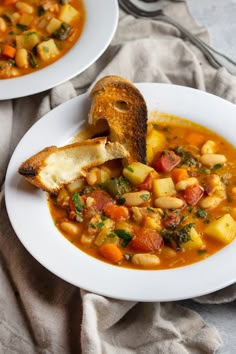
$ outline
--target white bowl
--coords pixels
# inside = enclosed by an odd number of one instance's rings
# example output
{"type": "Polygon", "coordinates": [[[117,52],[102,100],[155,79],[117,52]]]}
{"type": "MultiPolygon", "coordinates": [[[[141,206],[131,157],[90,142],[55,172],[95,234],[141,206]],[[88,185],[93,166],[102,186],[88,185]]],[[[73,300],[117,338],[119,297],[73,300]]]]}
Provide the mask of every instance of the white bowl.
{"type": "MultiPolygon", "coordinates": [[[[206,294],[227,286],[236,281],[236,240],[215,254],[204,260],[185,267],[167,270],[136,270],[120,268],[98,260],[86,254],[74,246],[62,236],[54,225],[48,209],[45,193],[36,189],[24,180],[17,172],[18,167],[25,159],[47,146],[65,144],[80,130],[86,120],[90,104],[87,93],[65,103],[50,112],[33,126],[24,136],[17,147],[11,159],[7,172],[5,187],[7,211],[14,230],[25,247],[39,262],[56,275],[73,284],[84,289],[114,298],[139,301],[165,301],[185,299],[206,294]],[[81,121],[79,117],[85,118],[81,121]]],[[[232,143],[235,144],[236,118],[236,106],[222,99],[198,90],[179,86],[164,84],[150,84],[146,83],[136,85],[144,95],[149,110],[157,110],[185,118],[206,126],[220,134],[232,143]]]]}
{"type": "Polygon", "coordinates": [[[80,38],[67,54],[52,64],[42,69],[26,75],[9,79],[0,80],[0,100],[15,98],[31,95],[54,87],[74,77],[84,71],[98,59],[103,53],[110,43],[116,30],[118,22],[119,10],[117,0],[83,0],[86,13],[86,19],[84,28],[80,38]]]}

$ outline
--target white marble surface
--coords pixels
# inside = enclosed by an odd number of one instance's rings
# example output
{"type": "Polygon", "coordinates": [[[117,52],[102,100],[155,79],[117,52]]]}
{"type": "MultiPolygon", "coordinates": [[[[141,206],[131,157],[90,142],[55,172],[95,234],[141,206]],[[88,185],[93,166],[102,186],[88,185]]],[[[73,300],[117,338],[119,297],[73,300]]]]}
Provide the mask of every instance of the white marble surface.
{"type": "Polygon", "coordinates": [[[211,43],[214,47],[216,49],[231,57],[234,61],[236,58],[236,0],[187,0],[191,12],[195,19],[202,24],[206,25],[210,33],[211,39],[211,43]]]}

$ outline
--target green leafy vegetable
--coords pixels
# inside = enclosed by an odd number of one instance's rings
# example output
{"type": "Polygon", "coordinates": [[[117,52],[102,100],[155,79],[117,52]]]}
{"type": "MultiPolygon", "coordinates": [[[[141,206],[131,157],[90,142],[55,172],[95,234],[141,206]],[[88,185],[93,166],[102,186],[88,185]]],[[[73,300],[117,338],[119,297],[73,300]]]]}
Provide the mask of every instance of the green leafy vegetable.
{"type": "Polygon", "coordinates": [[[174,245],[177,249],[181,249],[182,248],[182,244],[191,240],[191,238],[189,232],[191,229],[195,224],[193,223],[189,223],[182,227],[183,228],[173,230],[169,229],[166,228],[162,229],[161,234],[163,238],[167,243],[174,244],[174,245]]]}
{"type": "Polygon", "coordinates": [[[140,198],[144,200],[145,201],[147,201],[149,198],[149,194],[144,194],[140,195],[140,198]]]}
{"type": "Polygon", "coordinates": [[[172,149],[177,155],[181,157],[181,161],[179,165],[179,166],[184,165],[191,166],[195,166],[199,165],[199,161],[195,158],[191,152],[189,151],[184,150],[181,146],[178,146],[172,149]]]}
{"type": "Polygon", "coordinates": [[[117,236],[123,240],[122,245],[121,243],[122,247],[126,247],[129,244],[133,237],[129,231],[121,229],[115,229],[114,232],[117,236]]]}

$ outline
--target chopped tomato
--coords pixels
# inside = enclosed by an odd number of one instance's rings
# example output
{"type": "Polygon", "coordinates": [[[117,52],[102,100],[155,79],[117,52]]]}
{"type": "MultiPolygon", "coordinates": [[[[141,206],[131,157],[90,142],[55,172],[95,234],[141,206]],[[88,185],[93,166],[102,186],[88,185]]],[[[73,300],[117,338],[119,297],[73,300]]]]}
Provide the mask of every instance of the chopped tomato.
{"type": "Polygon", "coordinates": [[[155,230],[148,228],[143,227],[138,229],[136,234],[134,230],[134,232],[135,236],[131,242],[130,247],[134,250],[142,252],[153,252],[158,250],[161,246],[163,242],[163,240],[159,233],[155,230]]]}
{"type": "Polygon", "coordinates": [[[107,205],[115,203],[114,202],[114,201],[108,193],[102,190],[98,189],[96,189],[86,196],[93,198],[95,202],[94,201],[93,208],[96,210],[102,212],[107,205]]]}
{"type": "Polygon", "coordinates": [[[143,183],[142,183],[137,186],[139,190],[146,190],[151,191],[152,189],[153,184],[153,180],[150,174],[146,177],[146,178],[143,183]]]}
{"type": "Polygon", "coordinates": [[[154,162],[152,165],[158,172],[169,172],[180,163],[181,159],[182,158],[174,153],[176,152],[169,150],[164,150],[158,158],[154,162]]]}
{"type": "Polygon", "coordinates": [[[200,200],[203,195],[204,192],[202,188],[198,185],[194,185],[186,188],[183,194],[183,197],[187,204],[192,205],[196,205],[199,200],[200,200]]]}

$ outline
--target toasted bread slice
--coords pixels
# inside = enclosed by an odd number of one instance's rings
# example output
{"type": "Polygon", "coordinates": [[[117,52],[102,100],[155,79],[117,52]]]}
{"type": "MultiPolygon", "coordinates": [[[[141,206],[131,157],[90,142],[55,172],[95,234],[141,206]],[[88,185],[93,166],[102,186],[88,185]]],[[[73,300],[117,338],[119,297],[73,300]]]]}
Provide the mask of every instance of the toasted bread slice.
{"type": "Polygon", "coordinates": [[[100,120],[106,120],[109,127],[109,136],[111,141],[116,141],[123,145],[130,155],[126,162],[130,163],[136,161],[144,163],[146,162],[146,142],[147,120],[147,107],[144,98],[137,88],[129,81],[123,78],[116,76],[108,76],[101,79],[96,83],[91,92],[90,95],[92,102],[89,114],[89,124],[94,125],[100,120]]]}
{"type": "Polygon", "coordinates": [[[52,146],[46,148],[23,162],[19,168],[18,172],[26,178],[29,182],[42,189],[50,193],[57,194],[64,184],[72,182],[82,176],[86,176],[86,171],[91,167],[100,165],[109,160],[124,158],[128,158],[128,153],[122,145],[116,142],[115,143],[107,142],[107,138],[97,138],[75,143],[61,147],[52,146]]]}

